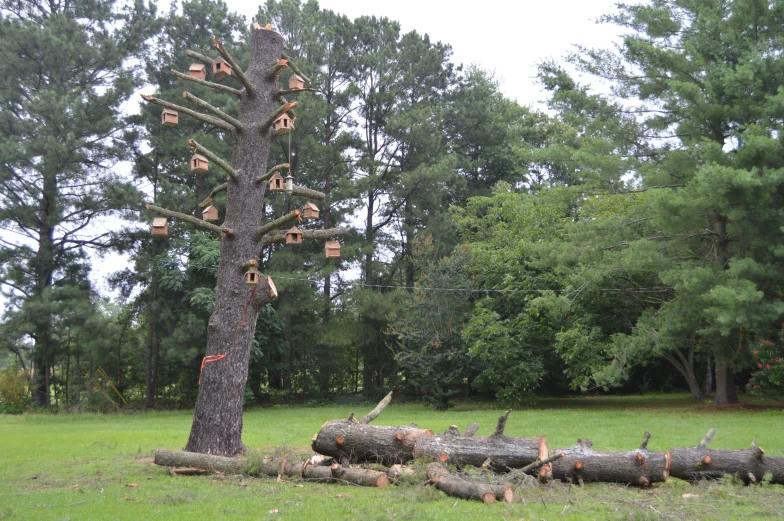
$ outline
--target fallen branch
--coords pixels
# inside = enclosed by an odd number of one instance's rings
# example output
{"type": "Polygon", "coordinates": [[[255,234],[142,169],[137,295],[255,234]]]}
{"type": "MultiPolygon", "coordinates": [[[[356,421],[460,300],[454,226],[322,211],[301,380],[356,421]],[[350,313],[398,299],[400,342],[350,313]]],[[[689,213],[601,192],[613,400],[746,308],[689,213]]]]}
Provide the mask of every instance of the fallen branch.
{"type": "Polygon", "coordinates": [[[439,463],[429,463],[426,468],[426,474],[431,483],[438,489],[450,496],[466,499],[472,499],[479,500],[487,504],[493,503],[498,499],[504,500],[505,502],[510,503],[514,501],[514,492],[512,487],[505,487],[501,485],[495,485],[475,482],[459,477],[451,475],[447,469],[439,463]]]}

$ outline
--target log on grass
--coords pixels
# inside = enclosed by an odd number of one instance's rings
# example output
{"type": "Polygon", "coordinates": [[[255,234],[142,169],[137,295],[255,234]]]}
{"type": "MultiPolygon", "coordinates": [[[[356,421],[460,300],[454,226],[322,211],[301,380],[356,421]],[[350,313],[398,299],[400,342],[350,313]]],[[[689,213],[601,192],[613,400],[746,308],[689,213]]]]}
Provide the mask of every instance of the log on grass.
{"type": "Polygon", "coordinates": [[[480,500],[485,503],[494,503],[496,499],[503,500],[510,504],[514,499],[514,495],[513,488],[490,484],[476,482],[452,475],[442,464],[435,462],[427,465],[426,470],[426,474],[431,483],[435,485],[437,489],[451,496],[466,499],[473,499],[480,500]]]}
{"type": "Polygon", "coordinates": [[[784,485],[784,458],[780,457],[766,457],[765,459],[767,471],[772,472],[772,477],[770,482],[774,484],[780,484],[784,485]]]}
{"type": "Polygon", "coordinates": [[[547,442],[545,438],[537,437],[517,437],[499,436],[475,437],[442,435],[418,438],[413,454],[416,459],[423,458],[461,466],[489,467],[492,471],[506,471],[524,467],[536,461],[542,454],[546,458],[548,454],[547,442]]]}
{"type": "Polygon", "coordinates": [[[670,448],[672,460],[671,476],[690,481],[695,481],[705,479],[716,479],[728,475],[736,475],[747,485],[751,483],[760,483],[766,471],[766,459],[763,450],[753,440],[749,449],[733,450],[709,449],[708,445],[716,431],[712,428],[697,446],[684,448],[670,448]]]}
{"type": "Polygon", "coordinates": [[[405,463],[412,460],[415,446],[418,439],[433,436],[433,431],[416,427],[404,426],[391,427],[387,426],[373,426],[348,420],[333,420],[325,423],[312,441],[312,449],[317,453],[334,458],[342,463],[379,463],[386,466],[405,463]]]}
{"type": "Polygon", "coordinates": [[[587,482],[612,482],[647,487],[653,483],[666,481],[670,472],[670,452],[652,452],[647,450],[647,439],[650,433],[646,433],[646,437],[641,447],[633,451],[621,452],[608,452],[594,451],[590,440],[579,440],[574,447],[556,450],[555,453],[564,453],[563,457],[552,463],[552,475],[554,479],[580,484],[587,482]]]}

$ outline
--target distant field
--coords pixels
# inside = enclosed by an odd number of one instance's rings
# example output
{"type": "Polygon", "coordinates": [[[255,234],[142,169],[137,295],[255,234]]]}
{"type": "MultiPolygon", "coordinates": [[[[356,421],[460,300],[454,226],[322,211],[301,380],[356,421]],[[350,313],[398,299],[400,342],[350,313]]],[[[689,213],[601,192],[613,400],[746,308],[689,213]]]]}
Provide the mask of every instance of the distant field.
{"type": "MultiPolygon", "coordinates": [[[[744,487],[727,482],[692,485],[673,479],[650,490],[640,490],[605,484],[589,485],[582,489],[557,483],[518,490],[521,503],[488,505],[452,499],[427,486],[405,486],[371,490],[341,485],[304,484],[243,477],[170,477],[167,471],[144,460],[155,448],[182,449],[188,436],[192,411],[109,415],[48,415],[0,416],[0,519],[47,520],[212,520],[389,519],[691,519],[784,518],[784,486],[744,487]]],[[[681,395],[614,398],[589,398],[565,400],[540,400],[512,413],[507,424],[507,435],[545,435],[551,448],[572,446],[577,438],[592,438],[596,450],[626,450],[637,446],[646,428],[653,433],[648,449],[695,445],[712,426],[718,431],[711,445],[717,448],[746,448],[754,435],[767,454],[784,456],[784,409],[747,406],[720,410],[710,405],[697,404],[681,395]]],[[[251,447],[283,447],[306,455],[311,437],[326,420],[346,417],[352,406],[253,409],[245,414],[244,442],[251,447]]],[[[503,408],[489,404],[466,403],[446,412],[435,412],[421,405],[392,403],[374,423],[381,425],[416,423],[439,432],[456,423],[461,429],[474,420],[482,425],[478,435],[490,434],[503,408]]],[[[371,407],[353,407],[358,414],[371,407]]]]}

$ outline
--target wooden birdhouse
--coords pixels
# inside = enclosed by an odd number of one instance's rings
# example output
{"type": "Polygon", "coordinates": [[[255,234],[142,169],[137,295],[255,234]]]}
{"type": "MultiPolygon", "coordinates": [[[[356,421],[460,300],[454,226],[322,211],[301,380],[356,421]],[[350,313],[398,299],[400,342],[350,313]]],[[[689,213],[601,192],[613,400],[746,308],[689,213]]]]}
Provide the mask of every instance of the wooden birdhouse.
{"type": "Polygon", "coordinates": [[[223,78],[232,75],[232,68],[222,57],[218,57],[213,61],[212,65],[212,69],[213,75],[219,78],[223,78]]]}
{"type": "Polygon", "coordinates": [[[289,82],[289,89],[303,89],[305,85],[303,78],[296,74],[295,74],[290,77],[289,82]]]}
{"type": "Polygon", "coordinates": [[[203,220],[208,221],[214,221],[218,220],[219,216],[218,211],[214,206],[210,205],[202,212],[203,220]]]}
{"type": "Polygon", "coordinates": [[[189,68],[189,76],[202,80],[206,80],[207,72],[207,66],[202,63],[192,63],[189,68]]]}
{"type": "Polygon", "coordinates": [[[160,235],[164,236],[168,235],[168,223],[167,218],[160,217],[153,219],[152,228],[152,235],[160,235]]]}
{"type": "Polygon", "coordinates": [[[271,192],[277,192],[284,191],[285,187],[285,181],[283,177],[279,173],[275,173],[269,182],[269,188],[271,192]]]}
{"type": "Polygon", "coordinates": [[[325,254],[326,258],[340,258],[340,243],[336,241],[327,241],[325,244],[325,254]]]}
{"type": "Polygon", "coordinates": [[[282,130],[289,129],[289,130],[293,128],[293,124],[291,120],[288,115],[284,113],[279,117],[275,121],[272,126],[273,130],[277,131],[282,130]]]}
{"type": "Polygon", "coordinates": [[[202,155],[198,154],[194,154],[191,159],[191,171],[198,173],[204,173],[208,172],[208,167],[209,163],[206,157],[202,155]]]}
{"type": "Polygon", "coordinates": [[[161,121],[164,126],[176,126],[178,123],[178,112],[170,109],[164,108],[161,117],[161,121]]]}
{"type": "Polygon", "coordinates": [[[303,217],[307,219],[317,219],[319,216],[319,209],[314,203],[307,202],[303,208],[303,217]]]}
{"type": "Polygon", "coordinates": [[[296,227],[292,227],[286,234],[286,244],[302,244],[302,234],[300,230],[296,227]]]}
{"type": "Polygon", "coordinates": [[[258,285],[260,277],[260,272],[254,267],[250,267],[245,273],[245,283],[250,286],[254,286],[258,285]]]}

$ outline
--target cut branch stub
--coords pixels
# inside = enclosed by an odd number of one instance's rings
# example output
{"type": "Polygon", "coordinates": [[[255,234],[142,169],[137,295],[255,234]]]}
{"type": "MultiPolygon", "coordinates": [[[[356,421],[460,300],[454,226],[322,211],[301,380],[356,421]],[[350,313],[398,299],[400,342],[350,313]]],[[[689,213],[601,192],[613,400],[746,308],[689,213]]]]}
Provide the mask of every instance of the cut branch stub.
{"type": "Polygon", "coordinates": [[[670,448],[672,459],[671,476],[690,481],[705,479],[716,479],[726,475],[737,475],[745,484],[761,482],[766,471],[766,462],[769,458],[764,458],[764,451],[753,441],[749,449],[739,450],[732,450],[710,449],[706,447],[712,438],[715,431],[711,429],[698,446],[685,448],[670,448]]]}
{"type": "Polygon", "coordinates": [[[576,483],[587,482],[613,482],[646,487],[653,483],[666,481],[670,473],[671,462],[669,452],[664,453],[648,451],[644,449],[638,449],[626,452],[601,452],[593,450],[590,440],[578,440],[578,444],[573,447],[564,449],[556,449],[556,453],[564,453],[563,457],[552,463],[552,475],[554,479],[576,483]]]}
{"type": "Polygon", "coordinates": [[[512,411],[511,409],[506,411],[503,415],[499,417],[497,425],[495,430],[491,436],[503,436],[505,429],[506,424],[508,417],[512,411]]]}
{"type": "Polygon", "coordinates": [[[376,406],[374,409],[360,419],[359,422],[363,424],[368,424],[378,417],[388,405],[391,401],[393,393],[391,390],[376,406]]]}

